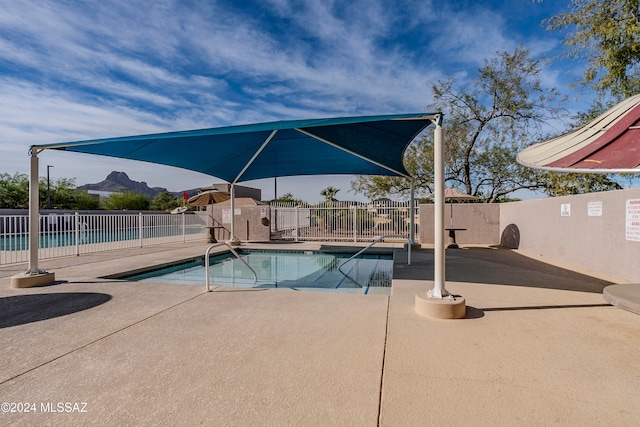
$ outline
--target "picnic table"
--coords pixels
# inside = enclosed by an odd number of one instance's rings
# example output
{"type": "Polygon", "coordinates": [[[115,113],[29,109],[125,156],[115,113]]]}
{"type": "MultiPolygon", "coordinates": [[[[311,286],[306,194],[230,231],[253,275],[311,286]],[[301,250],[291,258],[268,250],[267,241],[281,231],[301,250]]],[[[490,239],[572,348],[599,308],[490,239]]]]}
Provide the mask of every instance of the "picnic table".
{"type": "Polygon", "coordinates": [[[465,231],[468,229],[464,228],[450,227],[444,229],[448,231],[448,239],[446,249],[452,248],[459,248],[459,246],[456,241],[456,231],[465,231]]]}

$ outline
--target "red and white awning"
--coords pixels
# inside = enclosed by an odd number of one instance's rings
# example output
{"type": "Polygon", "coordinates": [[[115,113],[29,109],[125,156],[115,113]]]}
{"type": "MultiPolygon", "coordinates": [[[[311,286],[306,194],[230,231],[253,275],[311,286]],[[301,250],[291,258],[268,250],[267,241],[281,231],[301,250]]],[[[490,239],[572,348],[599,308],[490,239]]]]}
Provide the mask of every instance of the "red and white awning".
{"type": "Polygon", "coordinates": [[[640,95],[636,95],[620,103],[586,125],[574,131],[541,143],[535,144],[522,151],[517,157],[517,161],[524,166],[545,170],[563,172],[600,173],[640,173],[640,95]]]}

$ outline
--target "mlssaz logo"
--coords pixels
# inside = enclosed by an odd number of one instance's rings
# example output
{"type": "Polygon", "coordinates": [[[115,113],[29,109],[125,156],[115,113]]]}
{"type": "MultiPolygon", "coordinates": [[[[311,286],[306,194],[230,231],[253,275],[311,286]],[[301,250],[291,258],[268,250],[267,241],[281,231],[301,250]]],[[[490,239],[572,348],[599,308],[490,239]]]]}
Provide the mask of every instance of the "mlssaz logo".
{"type": "Polygon", "coordinates": [[[87,413],[87,402],[59,402],[55,403],[51,402],[43,402],[40,406],[41,412],[55,413],[59,412],[70,413],[87,413]]]}

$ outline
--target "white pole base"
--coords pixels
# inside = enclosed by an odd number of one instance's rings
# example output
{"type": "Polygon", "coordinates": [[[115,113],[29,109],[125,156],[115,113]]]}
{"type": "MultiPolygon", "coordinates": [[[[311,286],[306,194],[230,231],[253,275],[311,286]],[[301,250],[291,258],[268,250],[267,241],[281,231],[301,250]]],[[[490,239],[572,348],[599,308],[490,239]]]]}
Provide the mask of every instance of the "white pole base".
{"type": "Polygon", "coordinates": [[[460,319],[465,317],[466,313],[466,306],[465,299],[460,296],[450,296],[442,298],[432,298],[427,295],[421,296],[417,294],[415,296],[415,311],[419,314],[426,317],[438,319],[460,319]]]}
{"type": "Polygon", "coordinates": [[[241,245],[241,241],[237,238],[235,237],[230,240],[227,240],[226,243],[231,246],[239,246],[241,245]]]}
{"type": "Polygon", "coordinates": [[[43,286],[52,285],[55,281],[55,274],[51,272],[41,272],[36,274],[24,273],[18,274],[11,277],[11,286],[14,288],[26,288],[43,286]]]}

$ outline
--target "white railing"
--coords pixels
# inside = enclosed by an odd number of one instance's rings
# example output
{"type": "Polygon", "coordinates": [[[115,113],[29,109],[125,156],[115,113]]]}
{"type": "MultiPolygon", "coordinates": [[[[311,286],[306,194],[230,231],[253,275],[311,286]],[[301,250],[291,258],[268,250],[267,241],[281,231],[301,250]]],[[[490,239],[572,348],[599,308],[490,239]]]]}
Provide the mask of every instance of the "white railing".
{"type": "Polygon", "coordinates": [[[257,282],[258,279],[257,274],[253,268],[239,255],[229,243],[225,242],[220,242],[212,245],[208,247],[206,251],[204,256],[205,266],[205,292],[211,292],[210,279],[210,253],[213,248],[218,246],[225,245],[235,257],[243,263],[252,273],[254,277],[254,282],[257,282]]]}
{"type": "MultiPolygon", "coordinates": [[[[83,214],[77,213],[51,213],[39,216],[39,259],[76,255],[118,249],[148,246],[150,245],[201,240],[207,237],[206,218],[199,215],[187,214],[172,215],[163,213],[113,214],[83,214]]],[[[28,241],[29,223],[27,215],[2,215],[0,219],[0,265],[24,262],[28,261],[28,241]]]]}
{"type": "MultiPolygon", "coordinates": [[[[353,260],[378,243],[385,240],[385,239],[398,238],[402,239],[407,237],[404,235],[397,235],[394,234],[390,235],[386,235],[375,238],[372,243],[371,243],[364,248],[359,251],[342,263],[337,269],[344,275],[348,277],[346,273],[342,269],[344,265],[353,260]]],[[[410,265],[411,263],[411,247],[410,243],[407,247],[408,255],[408,259],[407,264],[410,265]]]]}
{"type": "MultiPolygon", "coordinates": [[[[371,241],[382,235],[396,234],[408,236],[410,229],[410,202],[401,202],[386,201],[356,204],[340,202],[326,203],[311,205],[271,204],[271,231],[274,238],[290,240],[350,241],[371,241]]],[[[417,202],[415,208],[415,227],[414,242],[418,237],[419,213],[417,202]]]]}

